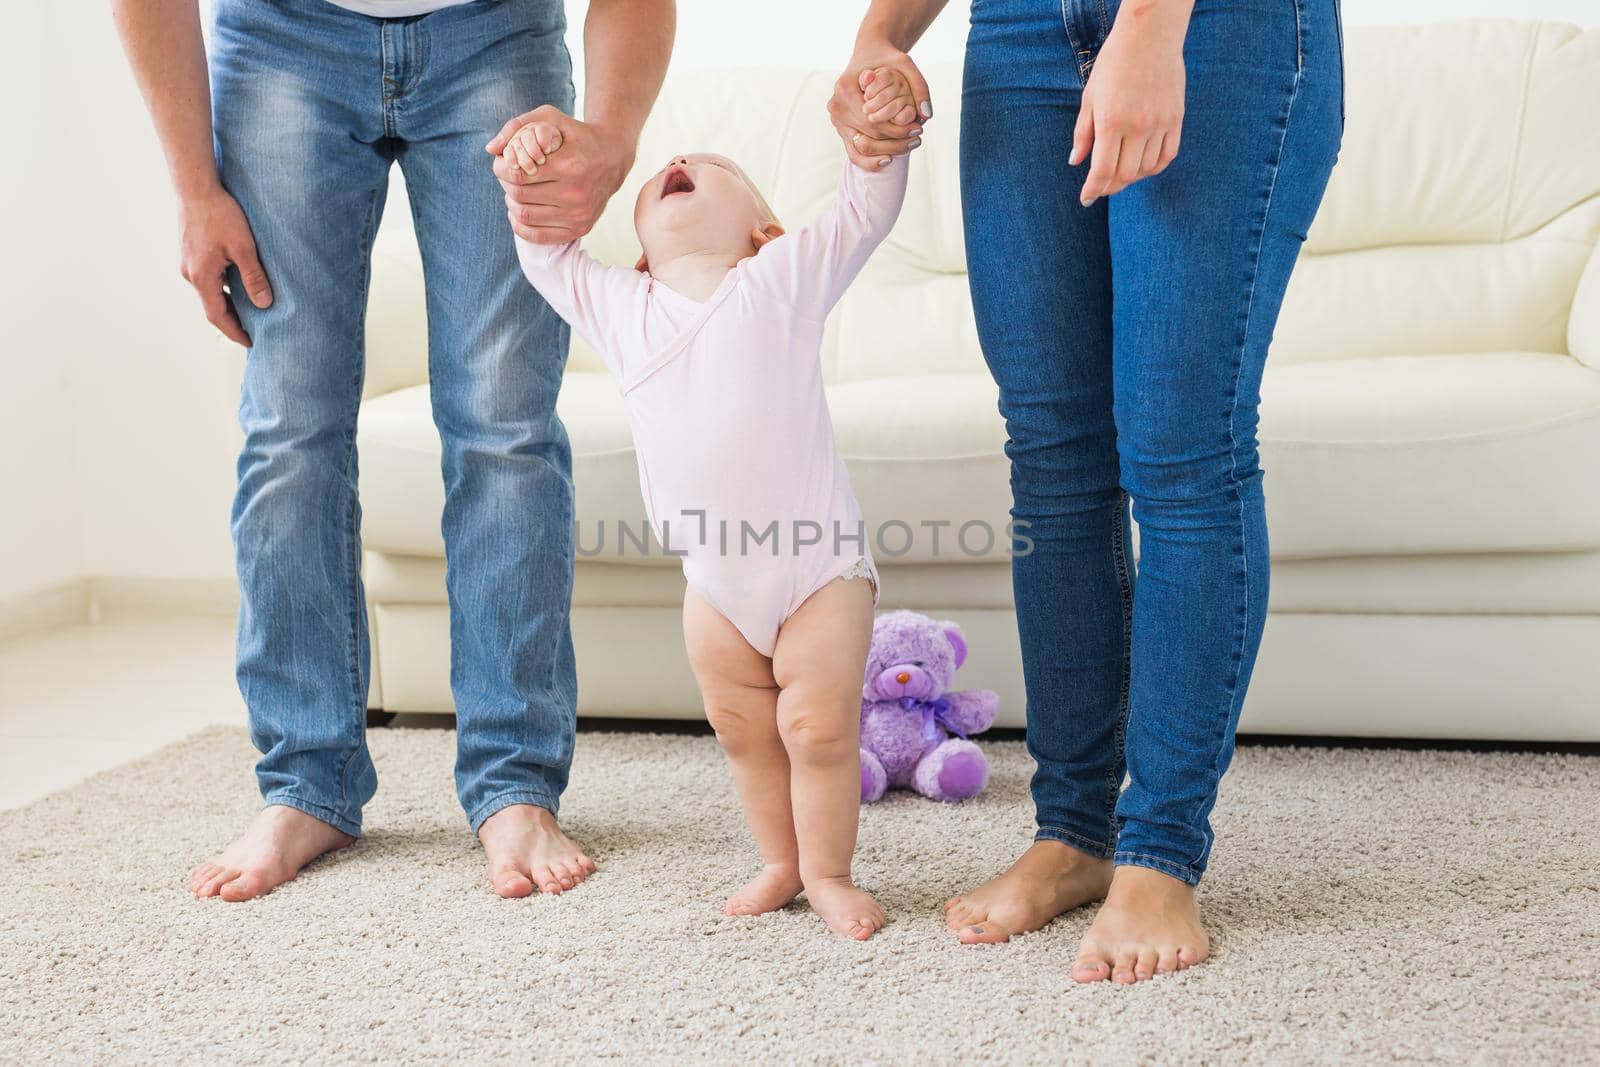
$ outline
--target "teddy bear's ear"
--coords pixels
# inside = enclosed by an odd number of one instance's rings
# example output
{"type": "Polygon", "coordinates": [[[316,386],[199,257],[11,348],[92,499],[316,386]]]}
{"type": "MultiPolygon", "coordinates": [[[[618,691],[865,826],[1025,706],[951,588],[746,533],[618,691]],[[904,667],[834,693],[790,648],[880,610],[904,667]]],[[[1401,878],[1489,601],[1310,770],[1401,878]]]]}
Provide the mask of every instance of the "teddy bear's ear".
{"type": "Polygon", "coordinates": [[[951,621],[940,622],[940,627],[953,648],[955,656],[955,666],[958,668],[964,664],[968,654],[968,647],[958,625],[951,621]]]}

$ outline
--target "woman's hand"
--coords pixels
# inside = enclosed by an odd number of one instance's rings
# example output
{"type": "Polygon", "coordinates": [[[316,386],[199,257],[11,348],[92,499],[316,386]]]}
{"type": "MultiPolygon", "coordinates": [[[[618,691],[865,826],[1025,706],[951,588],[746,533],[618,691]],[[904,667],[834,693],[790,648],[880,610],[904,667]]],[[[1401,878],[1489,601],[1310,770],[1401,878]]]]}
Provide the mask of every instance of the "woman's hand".
{"type": "Polygon", "coordinates": [[[251,343],[234,308],[234,301],[246,295],[257,308],[268,308],[274,299],[265,273],[261,266],[251,228],[239,204],[218,184],[203,193],[180,201],[181,274],[199,294],[207,320],[237,345],[249,347],[251,343]],[[237,268],[245,293],[229,291],[225,274],[230,264],[237,268]]]}
{"type": "Polygon", "coordinates": [[[1076,166],[1088,158],[1092,160],[1080,197],[1084,207],[1165,169],[1178,153],[1184,107],[1185,71],[1182,51],[1193,0],[1156,0],[1142,4],[1130,2],[1123,6],[1096,59],[1084,91],[1069,164],[1076,166]]]}
{"type": "Polygon", "coordinates": [[[878,169],[891,157],[909,152],[921,144],[922,123],[932,116],[931,98],[924,78],[908,54],[886,43],[859,45],[848,66],[836,82],[828,107],[829,117],[844,144],[851,162],[868,170],[878,169]]]}

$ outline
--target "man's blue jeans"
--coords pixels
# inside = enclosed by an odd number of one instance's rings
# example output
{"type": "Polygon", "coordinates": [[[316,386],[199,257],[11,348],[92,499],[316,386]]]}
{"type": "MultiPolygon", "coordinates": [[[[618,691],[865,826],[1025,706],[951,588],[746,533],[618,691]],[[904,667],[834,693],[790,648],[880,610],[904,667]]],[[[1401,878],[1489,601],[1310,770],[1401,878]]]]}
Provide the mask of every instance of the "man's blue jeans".
{"type": "Polygon", "coordinates": [[[1226,766],[1267,610],[1268,544],[1256,434],[1260,379],[1285,287],[1334,163],[1342,130],[1342,48],[1336,0],[1197,0],[1186,44],[1187,95],[1180,153],[1168,170],[1084,209],[1078,198],[1088,166],[1067,167],[1085,80],[1116,15],[1117,0],[975,0],[965,68],[961,156],[967,253],[978,328],[1008,430],[1015,518],[1032,541],[1032,552],[1013,559],[1013,576],[1027,690],[1038,836],[1196,883],[1213,845],[1209,817],[1226,766]],[[1136,581],[1130,542],[1128,498],[1141,535],[1136,581]]]}
{"type": "Polygon", "coordinates": [[[575,671],[569,627],[573,516],[569,442],[554,408],[567,354],[568,329],[521,277],[501,193],[483,146],[508,118],[547,102],[570,111],[573,95],[561,0],[485,0],[406,20],[371,19],[320,0],[217,0],[210,44],[216,146],[222,180],[247,215],[276,301],[266,310],[235,302],[250,338],[239,413],[245,436],[232,519],[241,592],[237,671],[260,761],[256,770],[265,801],[298,808],[354,836],[377,781],[364,736],[370,653],[362,582],[355,432],[364,371],[363,338],[372,240],[382,214],[391,164],[398,162],[405,178],[426,274],[431,405],[442,441],[452,680],[459,730],[456,785],[472,828],[506,805],[528,803],[555,811],[568,777],[575,726],[575,671]]]}

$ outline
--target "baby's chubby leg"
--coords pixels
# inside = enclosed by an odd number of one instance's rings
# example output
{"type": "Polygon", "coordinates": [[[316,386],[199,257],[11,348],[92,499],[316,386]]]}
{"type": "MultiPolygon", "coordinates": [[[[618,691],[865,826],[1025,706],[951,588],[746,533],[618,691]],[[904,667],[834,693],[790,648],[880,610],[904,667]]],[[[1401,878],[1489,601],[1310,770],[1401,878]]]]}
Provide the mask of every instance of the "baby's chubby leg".
{"type": "Polygon", "coordinates": [[[501,154],[509,162],[515,164],[528,174],[533,174],[548,161],[548,157],[561,147],[562,136],[558,127],[547,122],[533,122],[520,128],[509,140],[501,154]]]}
{"type": "Polygon", "coordinates": [[[726,900],[723,910],[728,915],[756,915],[781,908],[798,896],[801,886],[789,784],[789,764],[777,728],[778,691],[770,660],[751,647],[734,625],[691,589],[684,598],[683,621],[687,653],[700,689],[707,717],[726,753],[746,817],[761,856],[763,870],[726,900]]]}
{"type": "Polygon", "coordinates": [[[887,920],[878,904],[852,882],[851,867],[856,842],[860,800],[860,722],[862,682],[873,623],[872,588],[868,581],[837,579],[811,595],[781,627],[773,660],[773,672],[780,689],[777,705],[778,728],[789,759],[794,826],[799,849],[800,875],[810,904],[835,932],[861,940],[869,939],[887,920]]]}

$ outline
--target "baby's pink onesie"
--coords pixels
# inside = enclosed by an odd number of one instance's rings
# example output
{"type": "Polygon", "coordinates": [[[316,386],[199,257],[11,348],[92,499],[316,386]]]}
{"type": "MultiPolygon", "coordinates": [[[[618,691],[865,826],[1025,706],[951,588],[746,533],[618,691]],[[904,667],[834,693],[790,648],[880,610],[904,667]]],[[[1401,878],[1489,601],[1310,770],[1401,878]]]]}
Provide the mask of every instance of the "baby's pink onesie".
{"type": "Polygon", "coordinates": [[[536,245],[517,238],[518,255],[526,275],[553,308],[600,352],[625,399],[648,517],[663,547],[681,555],[688,585],[735,625],[754,649],[771,657],[780,626],[813,592],[855,567],[871,576],[875,603],[878,581],[861,515],[835,442],[821,374],[820,353],[825,318],[892,226],[903,202],[909,168],[903,155],[873,174],[847,163],[835,204],[817,221],[779,237],[731,269],[707,301],[696,302],[639,271],[603,266],[576,245],[536,245]]]}

